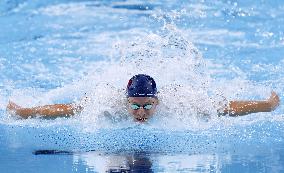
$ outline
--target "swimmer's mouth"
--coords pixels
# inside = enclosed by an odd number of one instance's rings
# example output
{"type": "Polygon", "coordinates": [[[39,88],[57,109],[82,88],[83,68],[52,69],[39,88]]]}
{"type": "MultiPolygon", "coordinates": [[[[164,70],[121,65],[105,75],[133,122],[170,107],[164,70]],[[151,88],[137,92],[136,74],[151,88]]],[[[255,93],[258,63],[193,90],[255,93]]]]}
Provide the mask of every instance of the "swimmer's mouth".
{"type": "Polygon", "coordinates": [[[145,118],[136,118],[137,121],[141,122],[145,122],[149,119],[145,118]]]}

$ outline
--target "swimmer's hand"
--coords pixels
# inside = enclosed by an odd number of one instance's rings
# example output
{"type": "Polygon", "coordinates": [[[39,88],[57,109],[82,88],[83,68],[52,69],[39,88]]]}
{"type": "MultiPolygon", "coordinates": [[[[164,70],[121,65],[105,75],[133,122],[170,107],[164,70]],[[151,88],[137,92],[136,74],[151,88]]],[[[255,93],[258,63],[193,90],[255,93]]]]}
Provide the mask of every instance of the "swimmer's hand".
{"type": "Polygon", "coordinates": [[[273,91],[273,93],[272,91],[270,98],[266,101],[269,103],[271,111],[275,110],[280,104],[280,99],[278,95],[273,91]]]}
{"type": "Polygon", "coordinates": [[[248,114],[252,113],[263,112],[270,112],[274,110],[279,106],[280,102],[279,96],[273,91],[271,94],[271,95],[267,100],[259,101],[230,101],[229,106],[224,110],[224,114],[228,114],[231,116],[239,116],[248,114]]]}
{"type": "Polygon", "coordinates": [[[77,106],[74,104],[58,104],[41,106],[29,108],[24,108],[18,105],[11,101],[10,100],[7,106],[7,112],[9,112],[11,114],[15,114],[20,116],[23,118],[33,117],[39,115],[45,117],[56,117],[69,116],[73,115],[77,112],[79,112],[83,109],[82,108],[81,106],[77,106]]]}
{"type": "Polygon", "coordinates": [[[6,108],[7,112],[9,112],[11,114],[15,114],[17,111],[18,110],[22,108],[18,105],[11,101],[10,100],[6,108]]]}

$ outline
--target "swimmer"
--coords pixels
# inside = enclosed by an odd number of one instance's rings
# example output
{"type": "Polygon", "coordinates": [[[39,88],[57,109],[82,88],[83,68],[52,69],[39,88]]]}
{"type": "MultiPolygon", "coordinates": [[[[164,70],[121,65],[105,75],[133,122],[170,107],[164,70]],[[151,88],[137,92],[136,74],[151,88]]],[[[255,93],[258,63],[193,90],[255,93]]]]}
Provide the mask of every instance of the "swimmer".
{"type": "MultiPolygon", "coordinates": [[[[139,74],[132,77],[129,81],[126,90],[126,96],[128,101],[127,106],[128,113],[132,116],[135,121],[140,122],[145,122],[153,116],[159,103],[156,84],[153,78],[147,75],[143,74],[139,74]]],[[[72,103],[68,104],[58,104],[41,106],[30,108],[23,108],[12,102],[10,100],[7,106],[7,111],[13,114],[18,115],[24,118],[34,117],[38,115],[45,117],[49,117],[72,116],[78,113],[83,110],[83,106],[72,103]]],[[[279,106],[280,100],[278,95],[274,92],[272,92],[270,97],[266,100],[258,101],[229,101],[228,105],[224,106],[222,110],[217,111],[219,115],[239,116],[246,115],[251,113],[264,112],[271,112],[279,106]]]]}

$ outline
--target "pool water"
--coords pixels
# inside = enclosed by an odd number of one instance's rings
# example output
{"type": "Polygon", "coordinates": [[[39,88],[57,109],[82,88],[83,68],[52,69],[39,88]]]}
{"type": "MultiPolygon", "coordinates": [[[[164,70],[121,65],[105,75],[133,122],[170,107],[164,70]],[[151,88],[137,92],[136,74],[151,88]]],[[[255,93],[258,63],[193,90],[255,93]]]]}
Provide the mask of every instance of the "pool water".
{"type": "Polygon", "coordinates": [[[284,112],[282,104],[275,111],[267,113],[256,113],[241,117],[218,117],[213,102],[226,102],[226,100],[267,99],[273,89],[283,100],[284,55],[284,2],[279,0],[269,1],[176,1],[103,0],[99,1],[69,0],[51,0],[46,2],[38,0],[5,0],[0,2],[0,151],[0,172],[10,173],[21,172],[186,172],[284,172],[284,112]],[[144,124],[135,123],[130,117],[124,120],[115,119],[111,121],[101,116],[104,111],[116,114],[123,109],[121,102],[125,101],[123,91],[129,78],[138,73],[150,74],[157,82],[161,104],[157,113],[150,121],[144,124]],[[27,107],[58,103],[77,102],[86,95],[92,99],[82,113],[70,118],[45,119],[41,118],[22,119],[6,112],[6,104],[11,100],[22,106],[27,107]]]}

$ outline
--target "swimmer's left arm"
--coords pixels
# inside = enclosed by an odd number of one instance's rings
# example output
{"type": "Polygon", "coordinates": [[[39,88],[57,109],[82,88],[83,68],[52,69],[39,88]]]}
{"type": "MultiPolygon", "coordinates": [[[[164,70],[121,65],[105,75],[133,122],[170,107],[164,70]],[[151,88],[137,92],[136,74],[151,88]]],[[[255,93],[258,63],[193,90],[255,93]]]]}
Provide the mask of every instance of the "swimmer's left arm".
{"type": "Polygon", "coordinates": [[[270,97],[266,100],[260,101],[230,101],[228,106],[223,110],[222,114],[228,114],[231,116],[239,116],[246,115],[251,113],[264,112],[270,112],[274,110],[279,106],[280,102],[279,96],[274,92],[272,92],[270,97]]]}

